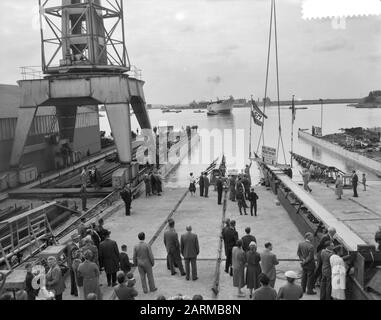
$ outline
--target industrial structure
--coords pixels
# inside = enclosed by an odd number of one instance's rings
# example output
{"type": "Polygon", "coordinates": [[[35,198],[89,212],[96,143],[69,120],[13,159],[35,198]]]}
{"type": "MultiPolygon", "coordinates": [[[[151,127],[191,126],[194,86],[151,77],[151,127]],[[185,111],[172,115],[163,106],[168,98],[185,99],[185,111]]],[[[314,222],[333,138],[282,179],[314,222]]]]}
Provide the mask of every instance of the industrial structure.
{"type": "Polygon", "coordinates": [[[73,149],[75,138],[75,130],[80,108],[86,107],[98,112],[97,105],[105,105],[120,161],[126,170],[123,174],[126,181],[133,178],[131,170],[132,156],[132,147],[130,111],[131,105],[142,129],[149,133],[151,132],[151,124],[146,109],[146,104],[143,90],[144,82],[129,75],[131,68],[125,44],[124,29],[123,2],[119,0],[108,1],[103,5],[100,0],[64,0],[60,1],[48,0],[40,3],[42,70],[44,75],[43,79],[22,80],[18,82],[21,90],[21,101],[10,162],[11,168],[19,168],[32,125],[35,120],[39,109],[55,107],[59,134],[55,143],[61,146],[65,145],[69,149],[73,149]]]}

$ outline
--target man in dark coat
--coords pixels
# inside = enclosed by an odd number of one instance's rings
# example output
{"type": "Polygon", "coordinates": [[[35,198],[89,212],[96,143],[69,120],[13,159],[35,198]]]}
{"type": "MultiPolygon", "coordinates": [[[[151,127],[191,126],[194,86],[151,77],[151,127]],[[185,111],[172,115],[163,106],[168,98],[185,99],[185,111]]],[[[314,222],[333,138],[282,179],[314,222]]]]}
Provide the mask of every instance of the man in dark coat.
{"type": "Polygon", "coordinates": [[[132,193],[129,184],[128,183],[125,188],[121,191],[120,195],[125,204],[126,216],[130,216],[131,214],[132,193]]]}
{"type": "Polygon", "coordinates": [[[183,255],[185,262],[186,276],[186,280],[190,280],[190,263],[192,266],[192,280],[195,281],[198,279],[197,274],[197,257],[200,251],[199,247],[198,236],[192,233],[192,227],[188,226],[186,229],[187,233],[181,236],[181,254],[183,255]]]}
{"type": "Polygon", "coordinates": [[[200,191],[200,197],[203,197],[204,195],[204,173],[202,173],[199,179],[200,191]]]}
{"type": "Polygon", "coordinates": [[[218,205],[222,205],[223,188],[223,181],[220,175],[217,179],[216,185],[217,189],[218,197],[218,205]]]}
{"type": "Polygon", "coordinates": [[[251,242],[253,242],[257,243],[255,236],[251,235],[251,229],[252,228],[248,227],[245,229],[246,235],[242,237],[242,243],[243,241],[242,248],[245,252],[249,251],[249,246],[251,242]]]}
{"type": "Polygon", "coordinates": [[[169,225],[169,230],[164,233],[164,243],[166,247],[171,272],[172,276],[178,273],[175,271],[175,264],[177,265],[180,271],[182,276],[185,276],[186,274],[183,267],[182,260],[180,254],[180,245],[177,232],[176,232],[174,228],[175,226],[175,221],[171,219],[168,223],[169,225]]]}
{"type": "Polygon", "coordinates": [[[160,177],[159,173],[156,173],[155,176],[156,183],[157,195],[160,196],[163,191],[162,182],[161,175],[160,177]]]}
{"type": "Polygon", "coordinates": [[[79,248],[78,244],[80,240],[80,235],[76,234],[72,236],[72,242],[66,246],[65,251],[65,255],[67,260],[67,264],[69,269],[70,275],[71,291],[71,295],[78,297],[78,290],[73,267],[73,257],[77,256],[76,255],[76,252],[78,252],[79,248]]]}
{"type": "Polygon", "coordinates": [[[320,290],[320,300],[332,300],[331,296],[332,286],[331,282],[332,277],[332,273],[330,261],[330,257],[334,254],[334,246],[332,242],[329,246],[322,250],[318,258],[322,266],[322,274],[320,290]]]}
{"type": "Polygon", "coordinates": [[[116,242],[110,239],[111,233],[107,231],[106,238],[100,245],[99,253],[100,267],[104,269],[106,273],[107,277],[108,287],[115,286],[117,281],[116,275],[119,270],[119,250],[116,242]]]}
{"type": "Polygon", "coordinates": [[[87,204],[87,191],[86,186],[82,186],[80,191],[80,195],[82,204],[82,211],[88,211],[87,204]]]}
{"type": "Polygon", "coordinates": [[[302,271],[302,279],[301,284],[304,294],[307,288],[307,295],[314,295],[317,293],[313,291],[314,283],[314,278],[315,262],[314,253],[313,234],[309,232],[305,236],[305,242],[300,243],[298,247],[297,254],[299,258],[302,262],[301,261],[302,271]]]}
{"type": "Polygon", "coordinates": [[[230,225],[228,229],[226,229],[223,235],[224,244],[225,248],[226,256],[225,271],[226,273],[230,273],[231,277],[233,275],[232,266],[232,251],[238,240],[238,234],[236,230],[235,231],[235,226],[236,224],[234,220],[230,222],[230,225]]]}
{"type": "Polygon", "coordinates": [[[251,216],[255,216],[254,215],[257,217],[257,201],[259,198],[257,194],[255,192],[254,188],[251,188],[250,192],[248,196],[248,201],[249,199],[250,203],[251,216]]]}
{"type": "Polygon", "coordinates": [[[152,194],[157,194],[157,186],[156,179],[153,173],[151,173],[150,176],[151,184],[151,188],[152,194]]]}
{"type": "Polygon", "coordinates": [[[248,198],[250,191],[250,185],[251,187],[250,181],[247,175],[245,175],[242,180],[242,184],[243,184],[245,190],[245,194],[246,198],[248,198]]]}
{"type": "Polygon", "coordinates": [[[204,184],[204,194],[205,198],[208,198],[209,189],[210,185],[210,181],[208,177],[207,173],[204,173],[204,178],[203,176],[204,184]]]}
{"type": "Polygon", "coordinates": [[[127,253],[127,247],[126,245],[122,245],[121,249],[122,251],[120,254],[119,261],[120,259],[120,268],[124,273],[127,277],[127,273],[131,271],[131,265],[128,254],[127,253]]]}
{"type": "Polygon", "coordinates": [[[96,232],[97,232],[100,238],[100,242],[102,242],[106,239],[106,235],[108,232],[109,231],[104,228],[104,221],[103,219],[99,219],[97,229],[96,227],[96,232]]]}
{"type": "Polygon", "coordinates": [[[354,169],[352,176],[352,180],[353,194],[354,192],[353,197],[358,197],[357,189],[358,183],[358,177],[355,170],[354,169]]]}

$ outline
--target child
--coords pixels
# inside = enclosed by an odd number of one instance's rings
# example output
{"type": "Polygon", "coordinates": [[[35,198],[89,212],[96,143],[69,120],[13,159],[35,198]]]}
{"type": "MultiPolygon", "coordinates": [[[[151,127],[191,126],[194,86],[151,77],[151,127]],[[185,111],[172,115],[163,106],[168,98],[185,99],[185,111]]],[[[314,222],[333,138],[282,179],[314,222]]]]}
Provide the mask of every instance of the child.
{"type": "Polygon", "coordinates": [[[120,268],[125,274],[126,276],[131,270],[131,264],[129,260],[129,258],[127,252],[127,247],[126,245],[122,245],[121,250],[122,248],[122,252],[120,254],[120,268]]]}
{"type": "Polygon", "coordinates": [[[365,192],[366,190],[366,175],[364,172],[362,175],[362,182],[364,189],[365,192]]]}

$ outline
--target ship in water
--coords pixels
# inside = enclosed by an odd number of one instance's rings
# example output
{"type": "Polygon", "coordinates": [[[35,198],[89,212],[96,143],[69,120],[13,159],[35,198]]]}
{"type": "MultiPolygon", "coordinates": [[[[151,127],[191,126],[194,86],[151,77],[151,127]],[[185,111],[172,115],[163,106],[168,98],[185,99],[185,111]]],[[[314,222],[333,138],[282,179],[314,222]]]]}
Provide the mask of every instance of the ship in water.
{"type": "Polygon", "coordinates": [[[226,114],[231,114],[234,104],[235,101],[233,97],[232,96],[227,100],[218,100],[214,102],[211,102],[207,107],[207,115],[211,115],[226,114]]]}

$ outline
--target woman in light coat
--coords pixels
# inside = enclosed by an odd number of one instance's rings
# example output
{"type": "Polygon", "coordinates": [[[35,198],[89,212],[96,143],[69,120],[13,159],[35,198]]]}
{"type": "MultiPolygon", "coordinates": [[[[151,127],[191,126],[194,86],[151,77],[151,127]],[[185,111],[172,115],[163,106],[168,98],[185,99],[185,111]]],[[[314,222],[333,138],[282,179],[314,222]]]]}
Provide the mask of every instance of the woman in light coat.
{"type": "Polygon", "coordinates": [[[330,261],[332,273],[331,281],[332,285],[332,290],[331,295],[334,300],[345,300],[346,278],[346,266],[344,260],[340,256],[335,253],[330,257],[330,261]]]}
{"type": "Polygon", "coordinates": [[[78,276],[83,279],[83,298],[86,299],[89,294],[93,293],[97,295],[98,300],[102,300],[101,294],[99,286],[99,277],[100,273],[99,268],[95,263],[91,261],[93,257],[92,251],[88,250],[84,253],[85,261],[79,265],[78,270],[78,276]]]}
{"type": "Polygon", "coordinates": [[[237,242],[237,246],[233,248],[232,254],[232,258],[233,280],[233,286],[238,288],[238,297],[244,297],[245,295],[243,291],[241,289],[245,286],[244,271],[245,273],[246,256],[244,251],[242,248],[242,240],[238,240],[237,242]]]}
{"type": "Polygon", "coordinates": [[[336,189],[335,192],[337,196],[337,200],[338,200],[342,199],[343,191],[343,178],[339,175],[338,174],[335,184],[336,189]]]}

